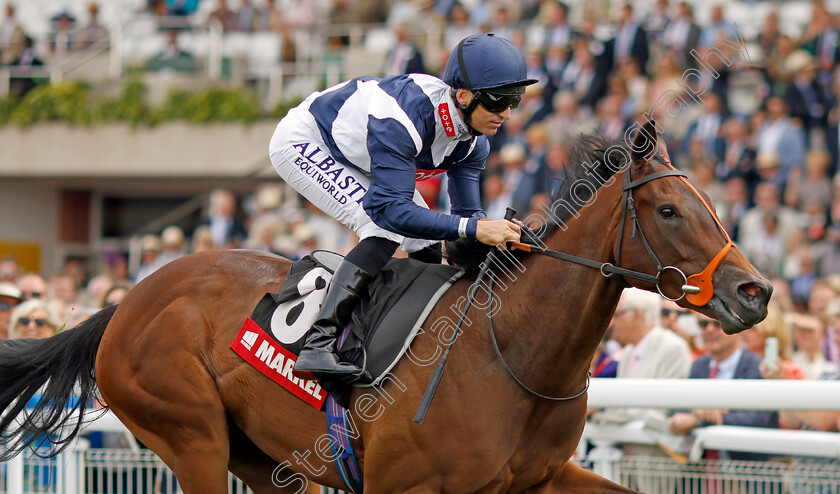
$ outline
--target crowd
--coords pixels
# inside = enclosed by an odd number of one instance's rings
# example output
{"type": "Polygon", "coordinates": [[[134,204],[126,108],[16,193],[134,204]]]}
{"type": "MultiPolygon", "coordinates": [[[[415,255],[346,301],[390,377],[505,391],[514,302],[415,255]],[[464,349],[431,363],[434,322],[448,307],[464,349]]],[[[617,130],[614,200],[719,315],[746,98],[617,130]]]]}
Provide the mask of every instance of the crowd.
{"type": "MultiPolygon", "coordinates": [[[[529,87],[513,117],[491,141],[491,151],[482,180],[484,208],[491,218],[502,218],[506,206],[513,206],[522,218],[545,202],[562,180],[575,136],[593,131],[618,140],[637,121],[655,116],[664,129],[671,157],[713,201],[723,225],[750,261],[775,285],[767,320],[738,335],[725,335],[717,322],[631,289],[622,298],[592,371],[596,376],[641,377],[836,379],[840,376],[840,146],[840,17],[818,0],[813,2],[811,20],[796,33],[781,30],[778,13],[771,11],[757,36],[745,40],[727,18],[726,4],[713,6],[709,23],[697,24],[691,3],[658,0],[648,12],[627,4],[611,19],[596,1],[577,14],[561,1],[448,0],[420,1],[332,0],[327,17],[330,23],[384,23],[393,27],[395,42],[383,66],[371,70],[374,75],[434,71],[442,54],[425,52],[426,43],[406,29],[406,21],[422,18],[426,26],[436,23],[446,54],[462,36],[487,30],[512,39],[526,56],[530,74],[541,82],[529,87]],[[775,363],[763,356],[768,337],[779,343],[775,363]],[[600,36],[596,26],[609,24],[611,37],[600,36]],[[686,73],[699,75],[686,83],[686,73]]],[[[221,189],[211,192],[205,220],[188,233],[175,224],[142,238],[139,269],[130,271],[126,257],[116,252],[93,274],[70,262],[55,274],[24,273],[13,258],[0,260],[0,338],[43,337],[74,325],[95,310],[119,301],[132,286],[167,262],[192,251],[245,247],[270,251],[295,259],[319,248],[346,253],[356,241],[354,235],[275,182],[267,182],[243,198],[221,189]]],[[[285,34],[314,25],[320,17],[313,2],[297,0],[259,5],[243,0],[233,10],[220,0],[210,15],[228,30],[273,29],[285,34]]],[[[665,410],[672,432],[685,433],[698,426],[719,423],[756,426],[837,430],[840,426],[840,412],[827,414],[665,410]]],[[[430,207],[447,210],[446,179],[441,175],[417,184],[430,207]]],[[[149,7],[163,16],[189,15],[197,2],[156,1],[149,7]]],[[[590,419],[619,422],[646,416],[651,410],[593,411],[590,419]]],[[[9,30],[0,25],[0,58],[11,61],[9,30]]]]}

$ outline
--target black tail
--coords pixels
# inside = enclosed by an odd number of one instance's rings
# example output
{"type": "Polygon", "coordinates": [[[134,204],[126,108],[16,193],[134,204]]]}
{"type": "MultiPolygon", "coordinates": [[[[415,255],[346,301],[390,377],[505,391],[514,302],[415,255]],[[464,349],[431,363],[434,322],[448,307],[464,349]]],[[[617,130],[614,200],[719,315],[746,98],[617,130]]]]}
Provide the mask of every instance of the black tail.
{"type": "Polygon", "coordinates": [[[46,339],[31,339],[0,341],[0,456],[0,462],[10,459],[28,446],[32,448],[50,446],[48,456],[52,456],[63,450],[80,431],[84,417],[97,393],[94,366],[98,348],[106,328],[117,307],[112,306],[100,311],[78,326],[46,339]]]}

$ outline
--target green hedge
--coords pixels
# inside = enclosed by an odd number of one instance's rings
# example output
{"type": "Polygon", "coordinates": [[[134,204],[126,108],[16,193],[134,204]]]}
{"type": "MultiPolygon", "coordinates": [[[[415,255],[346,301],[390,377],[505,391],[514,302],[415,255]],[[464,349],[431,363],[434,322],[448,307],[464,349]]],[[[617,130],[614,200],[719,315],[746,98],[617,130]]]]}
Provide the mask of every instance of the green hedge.
{"type": "Polygon", "coordinates": [[[278,119],[299,102],[282,102],[269,112],[262,109],[255,94],[244,90],[214,87],[194,92],[179,90],[170,91],[164,103],[158,106],[149,105],[146,98],[147,88],[141,80],[133,79],[125,84],[121,95],[115,98],[93,98],[90,86],[79,82],[63,82],[57,85],[44,84],[36,87],[20,99],[10,96],[0,100],[0,126],[12,125],[27,126],[42,122],[62,122],[72,125],[88,126],[102,123],[125,122],[135,127],[152,126],[169,121],[185,121],[191,123],[237,122],[250,123],[260,119],[278,119]]]}

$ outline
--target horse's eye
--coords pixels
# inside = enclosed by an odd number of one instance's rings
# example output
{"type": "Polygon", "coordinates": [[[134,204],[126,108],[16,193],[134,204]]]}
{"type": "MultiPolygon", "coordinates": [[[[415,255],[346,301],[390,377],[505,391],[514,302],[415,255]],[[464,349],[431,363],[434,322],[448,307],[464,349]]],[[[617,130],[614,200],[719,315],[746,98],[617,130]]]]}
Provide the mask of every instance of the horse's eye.
{"type": "Polygon", "coordinates": [[[659,209],[659,211],[660,215],[664,218],[671,218],[676,216],[677,212],[675,208],[670,206],[664,206],[659,209]]]}

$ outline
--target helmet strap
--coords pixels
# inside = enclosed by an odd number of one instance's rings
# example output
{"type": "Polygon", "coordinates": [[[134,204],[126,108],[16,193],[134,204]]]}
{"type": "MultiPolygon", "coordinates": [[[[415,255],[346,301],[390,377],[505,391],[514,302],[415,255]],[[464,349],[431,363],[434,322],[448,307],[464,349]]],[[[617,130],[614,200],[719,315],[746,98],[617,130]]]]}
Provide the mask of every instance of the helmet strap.
{"type": "Polygon", "coordinates": [[[463,49],[466,38],[463,38],[456,48],[457,53],[459,68],[463,80],[466,86],[466,89],[470,90],[472,97],[468,105],[462,105],[457,98],[457,90],[452,89],[452,99],[454,100],[456,108],[460,110],[464,119],[468,126],[472,135],[475,136],[481,135],[481,133],[475,130],[471,124],[471,117],[472,113],[478,104],[478,100],[476,96],[477,92],[473,90],[471,81],[469,77],[468,72],[465,66],[463,55],[463,49]]]}
{"type": "Polygon", "coordinates": [[[483,135],[471,126],[471,117],[472,113],[479,103],[475,92],[471,92],[472,96],[468,105],[464,105],[459,102],[457,98],[457,89],[451,88],[451,95],[455,106],[460,112],[465,122],[468,126],[471,135],[476,136],[483,135]]]}

